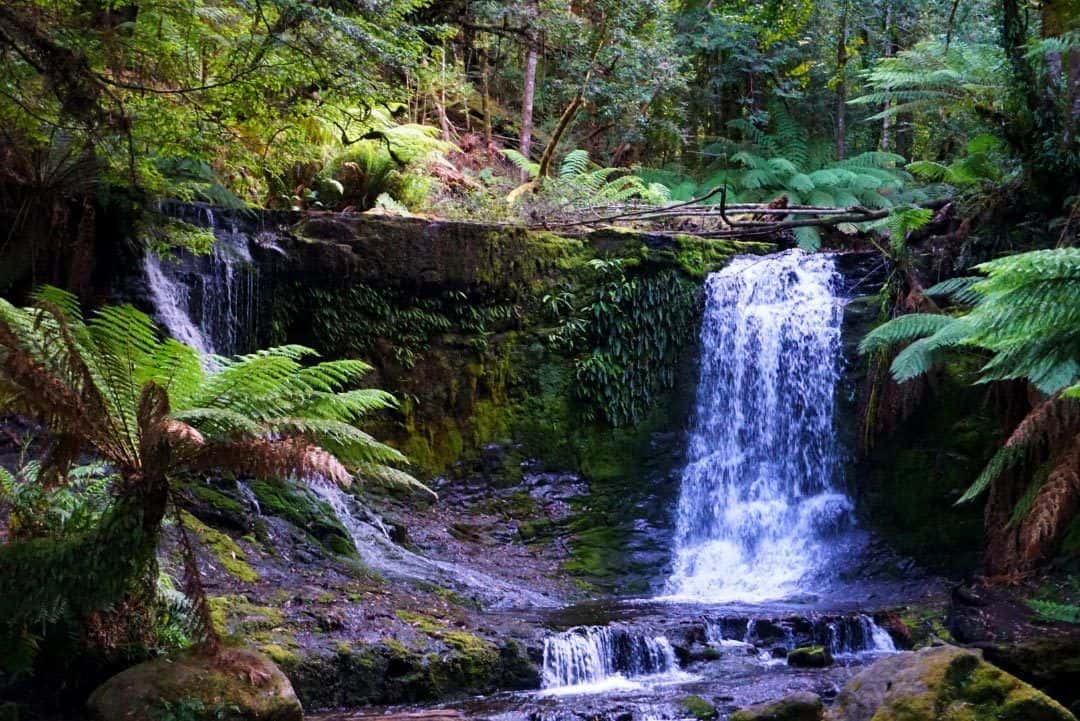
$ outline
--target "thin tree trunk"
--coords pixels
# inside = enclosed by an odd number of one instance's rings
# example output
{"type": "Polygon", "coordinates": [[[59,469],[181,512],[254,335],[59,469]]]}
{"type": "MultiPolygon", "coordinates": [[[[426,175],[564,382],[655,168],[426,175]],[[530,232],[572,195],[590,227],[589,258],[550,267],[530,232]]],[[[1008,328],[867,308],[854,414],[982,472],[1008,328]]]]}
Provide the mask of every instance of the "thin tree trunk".
{"type": "Polygon", "coordinates": [[[493,141],[492,133],[491,106],[490,87],[490,68],[488,52],[486,47],[481,49],[482,75],[482,112],[484,117],[483,124],[485,140],[489,146],[493,141]]]}
{"type": "Polygon", "coordinates": [[[548,173],[558,145],[565,133],[569,128],[574,117],[584,102],[584,97],[594,70],[596,60],[605,42],[602,30],[602,35],[591,57],[588,69],[574,97],[564,110],[548,143],[542,155],[537,176],[538,180],[544,178],[548,173]]]}
{"type": "MultiPolygon", "coordinates": [[[[884,57],[892,57],[893,53],[892,24],[892,4],[887,0],[885,7],[885,11],[884,30],[885,36],[884,57]]],[[[887,115],[882,119],[882,127],[880,149],[887,152],[890,148],[891,116],[887,115]]],[[[892,105],[891,100],[887,99],[885,105],[885,110],[888,110],[892,105]]]]}
{"type": "Polygon", "coordinates": [[[838,44],[837,49],[837,116],[836,139],[836,152],[837,160],[844,160],[846,156],[846,109],[847,97],[846,66],[848,61],[847,40],[848,4],[845,2],[841,13],[838,44]]]}
{"type": "MultiPolygon", "coordinates": [[[[529,30],[526,36],[527,52],[524,73],[522,103],[522,110],[519,151],[528,160],[531,151],[533,124],[533,112],[538,54],[537,45],[538,39],[534,30],[529,30]]],[[[529,2],[529,15],[532,22],[536,22],[539,10],[536,1],[529,2]]],[[[529,181],[527,171],[521,170],[521,182],[529,181]]]]}

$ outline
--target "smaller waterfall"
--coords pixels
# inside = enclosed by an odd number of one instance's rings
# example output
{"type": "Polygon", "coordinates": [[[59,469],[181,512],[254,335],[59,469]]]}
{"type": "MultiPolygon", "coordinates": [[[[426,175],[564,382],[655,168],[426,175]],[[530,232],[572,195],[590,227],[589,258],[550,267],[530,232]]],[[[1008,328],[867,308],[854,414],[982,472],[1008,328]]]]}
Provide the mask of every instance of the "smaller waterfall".
{"type": "Polygon", "coordinates": [[[194,348],[204,354],[213,352],[211,342],[204,334],[202,329],[192,321],[192,315],[189,308],[190,289],[183,283],[176,279],[174,273],[166,271],[163,260],[154,252],[148,251],[143,258],[143,271],[158,320],[166,329],[173,338],[194,348]]]}
{"type": "Polygon", "coordinates": [[[312,492],[327,505],[352,538],[357,553],[365,565],[389,578],[450,588],[481,603],[486,607],[503,608],[527,606],[540,607],[556,607],[558,601],[524,587],[463,565],[429,558],[408,550],[394,543],[381,519],[356,499],[331,482],[316,482],[308,485],[312,492]]]}
{"type": "Polygon", "coordinates": [[[754,646],[765,650],[782,649],[789,651],[802,646],[816,645],[826,647],[835,658],[850,658],[865,654],[876,654],[897,652],[896,646],[888,631],[877,625],[870,616],[863,614],[829,617],[814,620],[798,618],[775,620],[762,619],[704,618],[706,643],[716,646],[754,646]]]}
{"type": "Polygon", "coordinates": [[[143,259],[143,275],[158,319],[173,337],[207,354],[234,355],[252,350],[256,339],[258,274],[250,249],[252,241],[264,245],[241,230],[235,222],[221,223],[209,208],[199,208],[198,217],[189,219],[193,223],[209,227],[216,237],[211,254],[198,257],[179,250],[176,258],[163,258],[148,250],[143,259]]]}
{"type": "Polygon", "coordinates": [[[889,633],[874,622],[872,618],[864,614],[859,614],[855,617],[832,622],[827,625],[828,632],[827,645],[833,657],[851,656],[866,653],[889,653],[896,652],[895,644],[889,633]]]}
{"type": "Polygon", "coordinates": [[[544,689],[550,689],[597,684],[613,679],[625,679],[679,671],[679,666],[673,648],[665,637],[637,633],[619,626],[576,627],[546,638],[544,643],[542,684],[544,689]]]}
{"type": "Polygon", "coordinates": [[[256,517],[261,517],[261,508],[257,496],[248,484],[243,481],[237,481],[237,489],[241,496],[248,504],[256,517]]]}

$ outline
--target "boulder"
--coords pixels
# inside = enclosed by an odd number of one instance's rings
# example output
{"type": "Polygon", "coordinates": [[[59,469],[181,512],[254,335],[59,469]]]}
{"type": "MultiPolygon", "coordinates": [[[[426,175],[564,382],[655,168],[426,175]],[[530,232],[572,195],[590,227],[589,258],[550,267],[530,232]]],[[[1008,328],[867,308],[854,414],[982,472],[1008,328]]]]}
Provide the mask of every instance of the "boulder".
{"type": "Polygon", "coordinates": [[[823,704],[821,700],[816,694],[809,692],[800,692],[786,697],[778,701],[754,705],[737,711],[730,717],[730,721],[821,721],[823,713],[823,704]]]}
{"type": "Polygon", "coordinates": [[[984,661],[980,652],[951,646],[939,646],[882,658],[852,678],[840,693],[835,704],[826,715],[828,721],[966,721],[1075,721],[1075,717],[1057,702],[1019,679],[984,661]]]}
{"type": "Polygon", "coordinates": [[[787,656],[787,664],[794,667],[809,668],[822,668],[833,664],[833,659],[828,649],[822,646],[807,646],[793,649],[787,656]]]}
{"type": "Polygon", "coordinates": [[[685,697],[681,702],[684,708],[691,716],[699,721],[711,721],[717,718],[718,712],[714,705],[700,696],[694,695],[685,697]]]}
{"type": "Polygon", "coordinates": [[[87,703],[88,716],[96,721],[157,721],[162,718],[181,717],[195,721],[303,721],[303,710],[288,679],[275,664],[263,655],[243,649],[224,649],[214,656],[188,653],[172,657],[164,657],[137,665],[114,676],[93,692],[87,703]]]}

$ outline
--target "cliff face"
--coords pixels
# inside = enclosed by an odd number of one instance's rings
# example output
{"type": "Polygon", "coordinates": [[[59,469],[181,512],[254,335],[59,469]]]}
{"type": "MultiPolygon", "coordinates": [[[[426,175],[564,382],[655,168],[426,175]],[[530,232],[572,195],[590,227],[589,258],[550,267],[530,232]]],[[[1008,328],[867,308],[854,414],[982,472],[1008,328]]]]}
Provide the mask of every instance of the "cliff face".
{"type": "Polygon", "coordinates": [[[703,275],[737,253],[769,252],[770,244],[717,242],[608,231],[577,237],[510,227],[382,216],[329,214],[251,216],[194,206],[176,206],[170,212],[188,222],[210,227],[217,237],[214,254],[161,263],[156,279],[143,266],[131,274],[124,293],[164,318],[169,303],[206,344],[221,352],[242,352],[270,344],[302,343],[330,358],[361,358],[373,366],[371,383],[393,392],[402,402],[397,412],[386,414],[371,431],[400,447],[411,459],[415,475],[446,493],[469,483],[495,488],[515,487],[528,472],[571,473],[588,489],[569,503],[575,511],[558,520],[531,515],[528,508],[512,509],[531,543],[558,542],[571,550],[564,569],[603,589],[642,593],[664,572],[668,523],[682,457],[682,437],[696,380],[694,365],[703,275]],[[240,336],[220,332],[221,318],[248,331],[240,336]]]}

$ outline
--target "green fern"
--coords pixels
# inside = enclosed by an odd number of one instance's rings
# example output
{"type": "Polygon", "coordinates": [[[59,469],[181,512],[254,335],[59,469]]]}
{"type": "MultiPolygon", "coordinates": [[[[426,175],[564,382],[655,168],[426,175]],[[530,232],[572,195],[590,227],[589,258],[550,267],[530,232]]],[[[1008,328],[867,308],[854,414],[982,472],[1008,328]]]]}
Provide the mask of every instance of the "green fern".
{"type": "MultiPolygon", "coordinates": [[[[87,614],[107,607],[152,569],[153,553],[178,473],[230,472],[258,476],[294,476],[311,482],[348,484],[355,478],[428,490],[395,467],[406,461],[400,452],[368,435],[356,425],[373,412],[393,406],[393,397],[378,390],[355,388],[372,368],[356,360],[316,363],[314,350],[291,344],[235,358],[205,357],[189,346],[161,336],[149,317],[130,306],[104,307],[85,319],[73,295],[54,288],[42,288],[30,307],[19,308],[0,298],[0,409],[40,423],[48,452],[23,472],[24,483],[17,484],[12,474],[1,475],[5,496],[19,486],[40,489],[71,486],[93,476],[77,464],[84,451],[92,450],[116,472],[120,481],[107,484],[109,508],[91,527],[41,534],[0,547],[0,576],[20,582],[20,593],[0,599],[0,635],[59,618],[67,612],[87,614]]],[[[84,482],[81,497],[102,496],[106,487],[97,482],[92,493],[84,482]]],[[[205,629],[213,640],[212,624],[205,629]]]]}
{"type": "MultiPolygon", "coordinates": [[[[913,314],[900,316],[874,329],[860,342],[861,353],[874,353],[896,345],[907,344],[894,358],[890,371],[899,383],[928,372],[935,362],[951,348],[965,347],[983,352],[990,358],[980,370],[979,383],[1024,378],[1052,399],[1080,398],[1080,247],[1030,252],[1008,256],[976,266],[983,276],[952,279],[927,289],[929,295],[953,297],[964,310],[959,316],[913,314]]],[[[1033,445],[1029,430],[1018,434],[997,452],[961,498],[960,503],[976,498],[1006,471],[1024,462],[1033,445]]],[[[1048,422],[1062,426],[1059,430],[1069,439],[1065,426],[1040,405],[1020,427],[1024,429],[1048,422]]]]}
{"type": "Polygon", "coordinates": [[[1033,599],[1028,601],[1028,605],[1037,613],[1039,617],[1045,620],[1076,624],[1080,624],[1080,606],[1072,604],[1063,604],[1045,600],[1037,600],[1033,599]]]}
{"type": "Polygon", "coordinates": [[[1004,55],[998,46],[973,44],[955,41],[947,47],[940,41],[924,41],[893,56],[879,59],[874,66],[863,74],[871,91],[850,101],[851,105],[885,107],[870,120],[922,112],[936,113],[947,107],[953,110],[972,114],[1001,112],[1004,99],[1005,75],[1004,55]]]}

